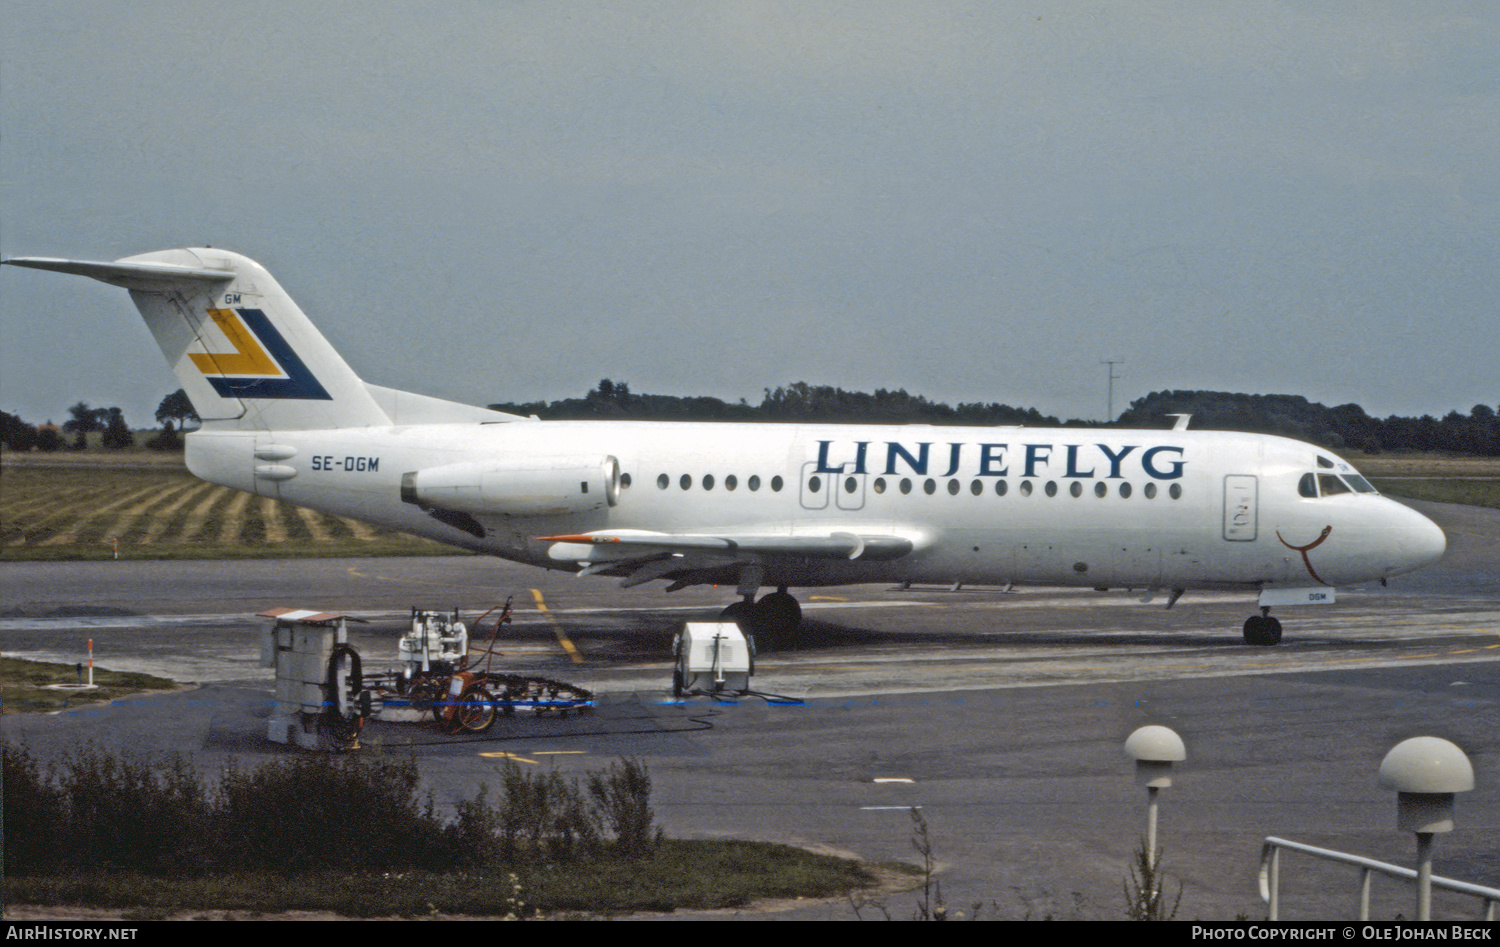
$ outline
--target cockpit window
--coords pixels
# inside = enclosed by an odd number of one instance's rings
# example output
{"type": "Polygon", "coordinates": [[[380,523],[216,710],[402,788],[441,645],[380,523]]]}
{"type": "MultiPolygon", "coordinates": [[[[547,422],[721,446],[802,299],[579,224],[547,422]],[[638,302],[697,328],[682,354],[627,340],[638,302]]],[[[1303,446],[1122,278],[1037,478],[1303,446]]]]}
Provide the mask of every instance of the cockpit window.
{"type": "Polygon", "coordinates": [[[1318,495],[1316,481],[1316,475],[1312,473],[1306,473],[1301,477],[1298,487],[1298,492],[1300,496],[1307,498],[1317,498],[1318,495]]]}
{"type": "Polygon", "coordinates": [[[1357,474],[1347,474],[1343,477],[1357,492],[1364,493],[1377,493],[1378,491],[1363,477],[1357,474]]]}
{"type": "Polygon", "coordinates": [[[1317,463],[1320,468],[1329,469],[1334,469],[1335,465],[1333,461],[1326,457],[1319,455],[1317,458],[1317,463]]]}
{"type": "Polygon", "coordinates": [[[1351,492],[1351,488],[1341,479],[1337,476],[1332,474],[1319,474],[1318,478],[1321,494],[1326,497],[1338,494],[1351,492]]]}

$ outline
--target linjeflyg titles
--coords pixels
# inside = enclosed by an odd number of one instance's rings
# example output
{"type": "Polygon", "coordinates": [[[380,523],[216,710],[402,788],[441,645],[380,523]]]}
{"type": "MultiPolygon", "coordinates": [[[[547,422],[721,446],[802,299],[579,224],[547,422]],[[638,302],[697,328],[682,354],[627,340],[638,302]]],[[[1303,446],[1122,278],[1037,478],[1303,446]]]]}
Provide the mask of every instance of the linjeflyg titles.
{"type": "Polygon", "coordinates": [[[818,440],[816,474],[857,474],[1003,477],[1007,476],[1120,479],[1136,475],[1136,470],[1155,480],[1180,480],[1186,465],[1183,447],[1170,445],[1050,444],[1029,444],[953,442],[887,442],[818,440]]]}

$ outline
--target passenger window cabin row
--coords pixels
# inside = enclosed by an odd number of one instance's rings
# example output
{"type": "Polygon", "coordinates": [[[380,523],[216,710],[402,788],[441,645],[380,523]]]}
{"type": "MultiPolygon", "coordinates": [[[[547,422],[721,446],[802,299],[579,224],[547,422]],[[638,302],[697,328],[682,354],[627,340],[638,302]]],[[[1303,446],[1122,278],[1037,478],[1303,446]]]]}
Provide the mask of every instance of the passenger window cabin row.
{"type": "MultiPolygon", "coordinates": [[[[739,478],[733,474],[724,476],[721,483],[712,473],[696,479],[690,474],[683,474],[676,478],[677,487],[685,491],[697,487],[709,492],[720,486],[726,491],[734,491],[741,486],[739,478]]],[[[827,489],[842,489],[845,493],[854,494],[861,488],[858,477],[845,477],[841,482],[834,480],[826,481],[822,475],[813,475],[806,482],[806,491],[815,494],[827,489]]],[[[881,495],[893,488],[903,495],[910,495],[917,486],[912,478],[903,478],[894,482],[884,477],[877,477],[869,484],[875,495],[881,495]]],[[[1100,499],[1111,494],[1111,484],[1105,481],[1097,481],[1086,491],[1083,482],[1075,480],[1068,485],[1066,492],[1076,499],[1088,491],[1100,499]]],[[[1113,493],[1120,498],[1131,498],[1136,490],[1130,482],[1123,481],[1113,486],[1113,493]]],[[[1032,480],[1024,479],[1016,486],[1016,492],[1023,497],[1030,497],[1037,489],[1032,480]]],[[[1006,496],[1010,490],[1009,482],[1001,477],[993,481],[992,492],[997,496],[1006,496]]],[[[921,483],[921,491],[929,496],[939,493],[938,479],[926,478],[921,483]]],[[[986,480],[974,479],[968,485],[968,492],[975,497],[986,493],[986,480]]],[[[957,496],[965,490],[959,479],[948,479],[945,485],[947,494],[957,496]]],[[[1048,497],[1056,497],[1061,490],[1057,481],[1045,481],[1040,490],[1048,497]]],[[[764,481],[757,474],[744,480],[744,487],[753,493],[760,490],[764,481]]],[[[1139,492],[1145,499],[1154,499],[1158,494],[1158,483],[1148,482],[1139,492]]],[[[666,473],[660,473],[655,481],[660,490],[668,490],[675,479],[666,473]]],[[[1172,500],[1180,499],[1184,492],[1181,484],[1171,483],[1165,492],[1172,500]]],[[[784,479],[778,475],[770,478],[769,487],[772,492],[781,492],[785,486],[784,479]]],[[[627,474],[621,481],[624,486],[630,486],[627,474]]]]}

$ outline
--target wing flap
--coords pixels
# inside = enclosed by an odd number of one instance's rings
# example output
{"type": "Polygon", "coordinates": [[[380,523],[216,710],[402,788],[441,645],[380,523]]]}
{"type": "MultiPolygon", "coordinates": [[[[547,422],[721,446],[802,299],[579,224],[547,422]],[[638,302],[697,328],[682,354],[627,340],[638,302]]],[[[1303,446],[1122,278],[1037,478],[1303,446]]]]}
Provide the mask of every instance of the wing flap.
{"type": "Polygon", "coordinates": [[[606,530],[592,533],[536,537],[537,541],[554,543],[549,550],[550,559],[565,561],[592,562],[637,558],[652,553],[687,553],[710,554],[729,558],[777,556],[875,561],[894,560],[910,553],[917,547],[913,539],[892,534],[864,534],[840,531],[821,534],[777,535],[747,533],[677,534],[630,530],[606,530]]]}

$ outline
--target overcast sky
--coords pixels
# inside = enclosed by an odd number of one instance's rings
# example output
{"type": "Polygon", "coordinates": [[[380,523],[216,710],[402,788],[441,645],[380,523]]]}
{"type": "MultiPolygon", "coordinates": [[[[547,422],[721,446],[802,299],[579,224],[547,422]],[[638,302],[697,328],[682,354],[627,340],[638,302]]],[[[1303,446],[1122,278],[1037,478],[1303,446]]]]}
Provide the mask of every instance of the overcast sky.
{"type": "MultiPolygon", "coordinates": [[[[943,401],[1000,401],[1070,418],[1105,416],[1107,358],[1118,359],[1115,410],[1153,390],[1192,388],[1301,395],[1331,405],[1355,401],[1375,415],[1442,413],[1500,399],[1500,4],[733,2],[562,3],[447,0],[443,3],[0,0],[0,254],[110,259],[163,248],[213,244],[263,262],[367,381],[472,403],[578,397],[606,376],[643,392],[760,400],[763,389],[800,380],[864,390],[899,387],[943,401]]],[[[0,269],[0,406],[32,421],[63,420],[73,401],[120,406],[141,426],[176,382],[124,292],[80,277],[0,269]]]]}

